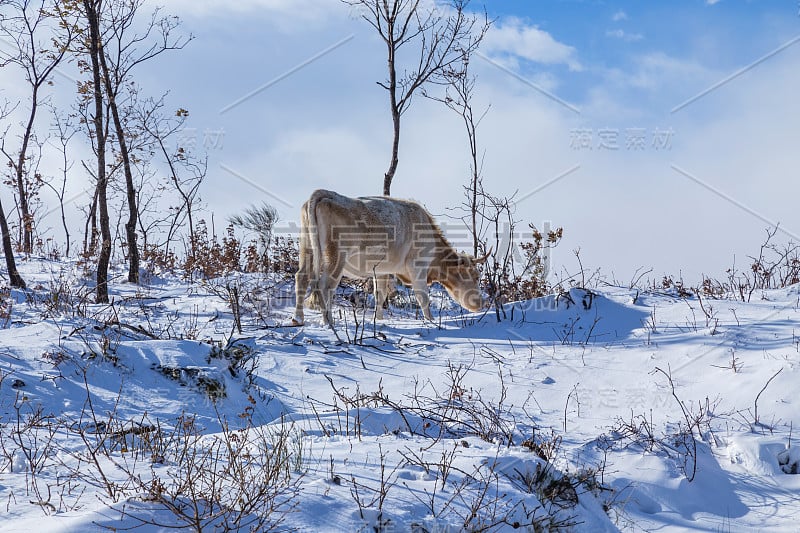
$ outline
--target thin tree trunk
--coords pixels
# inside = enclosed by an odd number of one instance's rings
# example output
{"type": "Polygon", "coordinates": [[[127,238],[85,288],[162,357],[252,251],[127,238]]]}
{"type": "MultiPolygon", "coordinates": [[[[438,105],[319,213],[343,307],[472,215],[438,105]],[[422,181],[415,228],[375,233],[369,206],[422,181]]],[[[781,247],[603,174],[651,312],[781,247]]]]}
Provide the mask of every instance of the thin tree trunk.
{"type": "Polygon", "coordinates": [[[394,20],[389,18],[388,23],[386,44],[388,48],[388,60],[389,78],[388,90],[390,98],[390,108],[392,116],[393,126],[393,131],[392,154],[390,164],[384,178],[383,193],[386,197],[390,195],[391,186],[398,164],[398,158],[400,134],[400,121],[401,115],[397,99],[397,79],[395,59],[395,54],[396,44],[394,41],[394,20]]]}
{"type": "Polygon", "coordinates": [[[480,179],[480,175],[478,167],[477,151],[476,127],[470,105],[465,99],[465,106],[463,115],[468,134],[472,164],[472,176],[470,205],[471,217],[471,228],[473,239],[473,257],[477,257],[478,253],[479,239],[477,227],[478,195],[478,188],[480,179]]]}
{"type": "MultiPolygon", "coordinates": [[[[64,174],[60,193],[58,193],[62,224],[65,232],[66,248],[65,253],[66,257],[70,257],[71,246],[70,241],[71,238],[66,218],[64,202],[66,182],[67,182],[69,164],[65,143],[63,152],[64,158],[64,174]]],[[[62,140],[63,142],[63,135],[62,140]]]]}
{"type": "Polygon", "coordinates": [[[393,110],[392,108],[393,128],[392,156],[389,168],[385,175],[383,190],[384,195],[389,196],[392,182],[394,176],[398,165],[398,158],[400,134],[400,114],[394,106],[394,98],[392,98],[393,110]]]}
{"type": "Polygon", "coordinates": [[[97,194],[101,235],[101,246],[98,260],[96,278],[96,303],[108,303],[108,272],[111,250],[111,239],[110,224],[107,201],[107,182],[105,154],[105,146],[106,140],[104,128],[104,115],[100,59],[100,40],[97,7],[95,0],[83,0],[89,25],[90,35],[90,54],[93,76],[93,86],[95,105],[94,125],[97,144],[97,194]]]}
{"type": "Polygon", "coordinates": [[[97,195],[97,189],[95,186],[95,191],[93,196],[93,200],[90,206],[85,225],[83,245],[83,251],[85,256],[88,257],[92,255],[96,252],[97,244],[97,195]]]}
{"type": "Polygon", "coordinates": [[[70,257],[71,248],[70,241],[71,238],[66,218],[63,201],[63,197],[60,201],[60,206],[62,225],[65,232],[66,247],[65,252],[65,257],[70,257]]]}
{"type": "Polygon", "coordinates": [[[34,84],[32,94],[31,109],[28,122],[24,133],[21,147],[16,167],[16,184],[18,191],[20,207],[20,221],[22,232],[22,244],[24,253],[32,253],[32,226],[33,222],[30,214],[27,193],[24,182],[25,166],[27,151],[38,107],[38,86],[34,84]]]}
{"type": "Polygon", "coordinates": [[[17,270],[7,221],[4,210],[0,201],[0,231],[2,231],[2,243],[9,279],[12,287],[20,288],[22,289],[26,288],[26,284],[20,275],[17,270]]]}
{"type": "MultiPolygon", "coordinates": [[[[170,171],[170,177],[183,200],[186,207],[189,227],[189,241],[191,244],[189,252],[192,263],[195,256],[194,243],[195,243],[193,218],[192,211],[192,205],[193,201],[192,197],[181,188],[176,169],[162,138],[158,135],[154,135],[169,167],[170,171]]],[[[168,254],[170,241],[173,234],[173,228],[177,225],[177,221],[181,210],[179,209],[175,214],[172,224],[168,233],[165,245],[165,258],[168,254]]]]}
{"type": "Polygon", "coordinates": [[[473,237],[473,257],[478,257],[478,251],[479,239],[477,231],[477,213],[478,207],[477,202],[478,176],[476,172],[473,176],[472,187],[471,194],[472,192],[471,203],[471,229],[473,237]]]}
{"type": "Polygon", "coordinates": [[[119,114],[115,96],[115,91],[111,84],[111,79],[104,52],[102,47],[102,43],[98,43],[99,48],[98,55],[103,74],[106,92],[114,124],[123,164],[123,169],[126,181],[127,202],[129,209],[128,219],[125,224],[126,236],[128,246],[129,262],[128,282],[139,284],[139,276],[140,256],[137,241],[136,225],[138,214],[136,196],[136,190],[133,178],[125,133],[119,114]]]}

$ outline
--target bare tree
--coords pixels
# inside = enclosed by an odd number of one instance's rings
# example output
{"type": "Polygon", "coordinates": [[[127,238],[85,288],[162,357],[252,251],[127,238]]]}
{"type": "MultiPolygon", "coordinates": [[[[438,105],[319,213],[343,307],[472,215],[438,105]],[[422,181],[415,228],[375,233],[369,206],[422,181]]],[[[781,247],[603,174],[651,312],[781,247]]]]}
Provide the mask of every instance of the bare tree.
{"type": "MultiPolygon", "coordinates": [[[[6,265],[11,286],[24,289],[26,284],[17,269],[9,229],[7,218],[1,200],[0,201],[0,228],[3,252],[5,257],[6,265]]],[[[6,119],[10,112],[8,103],[0,106],[0,120],[6,119]]]]}
{"type": "Polygon", "coordinates": [[[4,138],[2,149],[13,171],[20,212],[20,223],[22,235],[22,250],[26,253],[32,253],[34,223],[30,205],[31,184],[37,185],[37,179],[31,176],[31,167],[26,164],[32,156],[29,152],[30,144],[35,137],[34,130],[37,113],[43,99],[41,92],[43,86],[51,82],[54,71],[64,59],[73,36],[71,25],[60,25],[59,31],[55,31],[51,23],[56,21],[54,14],[55,3],[50,0],[1,0],[0,6],[11,14],[0,17],[0,35],[14,44],[12,53],[2,53],[1,66],[12,64],[22,69],[30,92],[30,108],[23,126],[20,147],[12,153],[6,150],[4,138]]]}
{"type": "Polygon", "coordinates": [[[138,121],[153,147],[153,151],[162,157],[167,166],[167,177],[180,197],[180,203],[173,207],[164,245],[164,256],[168,255],[170,244],[176,233],[184,223],[188,223],[190,260],[194,260],[195,227],[194,216],[194,209],[198,196],[199,188],[207,173],[207,157],[198,157],[186,146],[182,146],[179,141],[173,148],[168,142],[182,130],[189,115],[189,111],[181,107],[171,115],[162,112],[165,105],[163,95],[159,100],[150,99],[138,108],[138,121]]]}
{"type": "Polygon", "coordinates": [[[99,19],[99,12],[103,0],[82,0],[83,8],[89,31],[88,40],[88,48],[89,62],[93,80],[85,86],[87,91],[91,90],[95,108],[90,134],[95,140],[95,151],[97,158],[96,180],[97,184],[96,195],[101,237],[101,243],[96,272],[96,303],[108,303],[108,273],[111,251],[111,233],[107,197],[108,181],[106,171],[106,135],[104,115],[105,111],[105,100],[102,88],[100,55],[102,52],[99,19]]]}
{"type": "MultiPolygon", "coordinates": [[[[138,188],[134,176],[133,166],[139,161],[131,154],[140,131],[136,131],[134,122],[135,114],[130,110],[136,99],[136,89],[131,76],[132,69],[168,50],[181,49],[191,38],[172,38],[173,30],[180,24],[176,17],[161,16],[160,8],[155,9],[146,21],[137,15],[144,0],[83,0],[78,4],[72,0],[63,0],[59,3],[63,19],[75,13],[81,21],[78,27],[83,39],[75,51],[79,59],[78,63],[84,72],[91,72],[91,81],[79,85],[79,109],[88,128],[97,160],[97,170],[88,172],[95,177],[97,188],[88,215],[85,242],[89,233],[89,221],[93,221],[96,212],[99,219],[101,242],[97,271],[97,302],[108,302],[108,270],[112,247],[108,198],[110,178],[120,169],[125,178],[124,190],[128,213],[124,224],[129,263],[128,282],[139,282],[139,254],[137,230],[138,216],[138,188]],[[110,147],[117,159],[109,162],[106,154],[110,147]],[[94,100],[94,114],[89,111],[89,101],[94,100]]],[[[93,250],[94,230],[87,250],[93,250]]]]}
{"type": "Polygon", "coordinates": [[[383,194],[389,195],[399,160],[399,152],[401,116],[409,107],[416,91],[428,84],[447,84],[446,74],[460,65],[464,56],[468,57],[479,45],[489,26],[489,21],[485,16],[481,25],[477,16],[467,14],[465,10],[470,0],[451,0],[445,8],[441,9],[418,0],[341,0],[347,4],[362,11],[362,18],[376,30],[386,45],[388,61],[388,78],[378,84],[389,93],[393,132],[391,160],[384,177],[383,194]],[[418,46],[417,52],[407,56],[413,58],[408,66],[401,65],[400,54],[408,46],[418,46]]]}
{"type": "Polygon", "coordinates": [[[177,17],[161,16],[159,7],[155,9],[141,32],[137,33],[134,25],[139,24],[137,14],[144,0],[108,0],[100,13],[103,37],[100,43],[99,61],[103,75],[104,87],[113,123],[125,178],[128,216],[125,226],[129,258],[128,282],[135,283],[139,282],[139,254],[136,229],[138,217],[136,204],[137,192],[131,166],[131,156],[128,144],[129,130],[121,119],[119,99],[120,93],[131,81],[131,71],[138,65],[156,57],[167,50],[181,49],[192,38],[173,38],[173,31],[179,24],[177,17]]]}
{"type": "Polygon", "coordinates": [[[26,284],[17,269],[15,259],[13,253],[13,247],[11,243],[6,215],[2,205],[2,201],[0,201],[0,231],[2,231],[2,239],[3,251],[5,256],[9,279],[12,287],[21,288],[26,288],[26,284]]]}
{"type": "Polygon", "coordinates": [[[55,132],[62,161],[61,174],[61,179],[58,187],[49,181],[44,182],[47,187],[51,189],[58,199],[62,226],[64,230],[66,244],[65,255],[69,258],[71,249],[70,244],[71,240],[69,228],[67,222],[64,201],[69,172],[72,167],[74,162],[70,160],[68,153],[68,146],[72,138],[78,131],[71,122],[69,117],[61,116],[57,109],[53,108],[53,121],[52,128],[55,132]]]}
{"type": "Polygon", "coordinates": [[[486,199],[482,192],[483,188],[481,174],[483,163],[482,158],[478,154],[477,128],[488,111],[488,107],[477,117],[472,102],[476,78],[469,71],[470,56],[465,51],[459,68],[446,70],[443,75],[449,82],[444,96],[430,95],[422,89],[425,96],[443,103],[449,108],[460,115],[467,135],[470,158],[470,174],[469,183],[465,188],[466,196],[467,222],[473,241],[473,255],[477,257],[482,245],[482,238],[485,231],[484,224],[485,220],[481,215],[486,204],[486,199]]]}
{"type": "Polygon", "coordinates": [[[99,234],[97,226],[98,197],[97,180],[94,172],[82,159],[81,164],[91,178],[95,186],[91,201],[86,207],[84,228],[83,249],[82,254],[87,258],[94,256],[97,251],[97,239],[99,234]]]}

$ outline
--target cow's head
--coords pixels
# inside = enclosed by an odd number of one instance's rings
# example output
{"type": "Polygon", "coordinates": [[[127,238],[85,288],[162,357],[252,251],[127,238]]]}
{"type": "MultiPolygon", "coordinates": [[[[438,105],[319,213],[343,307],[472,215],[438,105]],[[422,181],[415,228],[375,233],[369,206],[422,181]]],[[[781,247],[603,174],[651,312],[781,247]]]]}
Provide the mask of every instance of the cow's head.
{"type": "Polygon", "coordinates": [[[440,281],[454,299],[463,307],[473,312],[478,311],[485,307],[486,303],[480,290],[480,273],[477,267],[487,259],[489,254],[477,259],[465,254],[456,254],[448,263],[444,270],[444,278],[440,281]]]}

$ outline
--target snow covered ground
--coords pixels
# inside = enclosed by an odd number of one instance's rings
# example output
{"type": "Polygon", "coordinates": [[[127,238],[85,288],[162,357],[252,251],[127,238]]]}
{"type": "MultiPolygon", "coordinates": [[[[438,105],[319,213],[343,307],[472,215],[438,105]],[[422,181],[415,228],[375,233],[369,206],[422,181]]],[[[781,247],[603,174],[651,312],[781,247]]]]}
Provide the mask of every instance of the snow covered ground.
{"type": "Polygon", "coordinates": [[[250,275],[193,285],[174,276],[152,277],[141,287],[112,283],[113,305],[92,305],[91,288],[74,263],[32,259],[20,262],[30,290],[5,290],[0,300],[0,531],[74,532],[119,530],[158,531],[177,526],[198,530],[411,531],[510,530],[641,531],[796,531],[800,512],[800,458],[791,430],[800,419],[797,396],[800,361],[800,288],[755,293],[750,302],[681,296],[676,292],[606,287],[506,305],[504,321],[493,314],[464,314],[441,297],[436,323],[425,323],[408,310],[393,308],[386,321],[373,326],[369,313],[339,307],[341,344],[313,311],[306,327],[286,327],[293,304],[292,283],[269,281],[250,275]],[[228,287],[236,285],[242,298],[243,331],[234,333],[228,287]]]}

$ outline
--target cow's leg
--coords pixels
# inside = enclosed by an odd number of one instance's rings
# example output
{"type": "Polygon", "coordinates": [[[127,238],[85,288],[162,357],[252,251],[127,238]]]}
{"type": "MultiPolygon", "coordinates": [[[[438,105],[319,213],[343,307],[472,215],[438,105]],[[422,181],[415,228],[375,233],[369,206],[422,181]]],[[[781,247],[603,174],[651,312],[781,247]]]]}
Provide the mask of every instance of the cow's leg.
{"type": "Polygon", "coordinates": [[[292,321],[294,325],[300,325],[304,323],[304,313],[303,309],[305,296],[309,282],[309,273],[301,265],[295,276],[295,281],[296,285],[295,289],[296,301],[296,305],[293,319],[292,321]]]}
{"type": "Polygon", "coordinates": [[[304,305],[306,308],[315,310],[322,311],[323,309],[321,302],[321,298],[319,294],[318,283],[316,279],[311,279],[310,284],[310,290],[305,300],[304,305]]]}
{"type": "Polygon", "coordinates": [[[432,321],[432,317],[430,309],[430,301],[427,283],[425,279],[414,279],[412,282],[412,288],[418,303],[423,312],[425,318],[432,321]]]}
{"type": "Polygon", "coordinates": [[[386,300],[388,294],[390,278],[389,276],[377,276],[374,280],[375,317],[378,321],[383,319],[383,304],[386,300]]]}
{"type": "Polygon", "coordinates": [[[328,325],[332,324],[332,307],[336,289],[343,275],[344,262],[339,256],[338,246],[334,243],[330,243],[325,253],[320,276],[317,282],[318,288],[318,294],[322,308],[323,316],[323,322],[328,325]]]}
{"type": "Polygon", "coordinates": [[[318,281],[318,285],[317,289],[323,316],[323,324],[331,324],[332,320],[332,303],[334,292],[336,287],[333,283],[332,277],[327,272],[323,270],[318,281]]]}
{"type": "Polygon", "coordinates": [[[309,229],[305,226],[301,231],[299,246],[299,267],[295,277],[295,284],[296,306],[294,316],[292,322],[295,325],[300,325],[304,323],[304,312],[303,308],[307,290],[313,269],[313,251],[311,248],[309,240],[309,229]]]}
{"type": "Polygon", "coordinates": [[[320,277],[318,285],[318,294],[320,298],[322,306],[324,324],[329,325],[333,323],[332,308],[336,290],[341,280],[342,276],[341,271],[337,274],[336,272],[333,273],[323,272],[320,277]]]}

